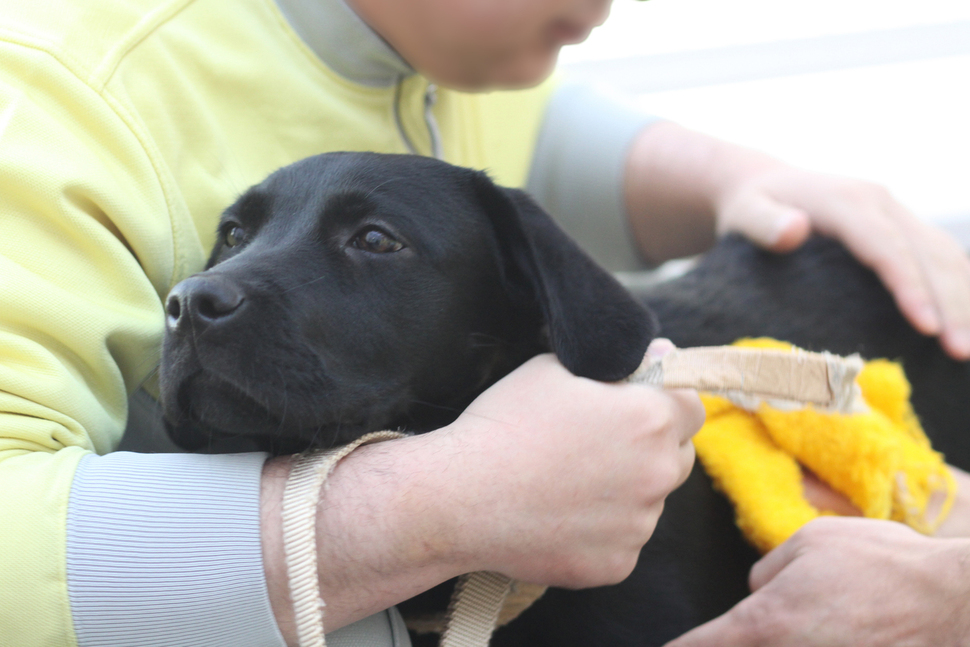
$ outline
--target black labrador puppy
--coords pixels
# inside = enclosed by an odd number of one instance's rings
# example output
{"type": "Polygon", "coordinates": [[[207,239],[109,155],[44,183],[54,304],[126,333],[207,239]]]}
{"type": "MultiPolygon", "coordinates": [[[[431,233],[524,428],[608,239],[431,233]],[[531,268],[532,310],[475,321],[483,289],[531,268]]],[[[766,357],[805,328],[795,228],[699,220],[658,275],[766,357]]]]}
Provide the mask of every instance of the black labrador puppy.
{"type": "MultiPolygon", "coordinates": [[[[574,374],[606,381],[620,380],[637,368],[648,344],[660,331],[680,346],[723,344],[744,336],[769,335],[812,349],[902,359],[914,386],[914,403],[931,437],[955,464],[970,467],[970,441],[960,428],[965,406],[960,395],[970,387],[967,365],[948,360],[934,340],[919,335],[906,324],[878,280],[835,243],[818,238],[790,256],[767,255],[737,238],[726,239],[687,276],[632,295],[583,253],[524,192],[495,186],[485,174],[420,157],[336,152],[308,159],[280,170],[250,190],[224,213],[207,270],[176,285],[167,302],[168,323],[160,372],[163,405],[170,434],[182,447],[199,449],[220,436],[247,436],[272,453],[282,453],[341,444],[370,431],[389,428],[421,433],[449,424],[478,394],[528,358],[551,349],[574,374]]],[[[745,595],[747,570],[757,557],[736,531],[728,503],[714,492],[703,471],[696,467],[688,482],[669,498],[665,511],[632,576],[619,585],[579,591],[552,589],[517,620],[497,632],[493,645],[657,646],[727,609],[745,595]]],[[[451,582],[403,605],[414,613],[445,607],[451,582]]]]}

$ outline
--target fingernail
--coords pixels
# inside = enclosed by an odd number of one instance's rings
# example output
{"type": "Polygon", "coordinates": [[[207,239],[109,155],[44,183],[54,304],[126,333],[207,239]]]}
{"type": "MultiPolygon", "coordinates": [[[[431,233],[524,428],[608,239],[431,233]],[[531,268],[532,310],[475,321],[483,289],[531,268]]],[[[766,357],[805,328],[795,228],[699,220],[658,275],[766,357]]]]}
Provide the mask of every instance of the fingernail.
{"type": "Polygon", "coordinates": [[[647,351],[647,355],[652,358],[660,358],[672,351],[677,347],[668,339],[664,338],[656,338],[649,344],[647,351]]]}
{"type": "Polygon", "coordinates": [[[950,332],[945,335],[946,344],[952,352],[964,359],[970,357],[970,331],[966,330],[959,330],[950,332]]]}
{"type": "Polygon", "coordinates": [[[936,308],[928,304],[923,304],[916,309],[916,317],[920,323],[920,326],[924,332],[931,335],[939,333],[941,328],[938,314],[936,308]]]}
{"type": "Polygon", "coordinates": [[[791,226],[798,216],[794,212],[787,211],[776,218],[772,224],[772,230],[770,234],[770,245],[774,245],[780,243],[783,236],[791,226]]]}

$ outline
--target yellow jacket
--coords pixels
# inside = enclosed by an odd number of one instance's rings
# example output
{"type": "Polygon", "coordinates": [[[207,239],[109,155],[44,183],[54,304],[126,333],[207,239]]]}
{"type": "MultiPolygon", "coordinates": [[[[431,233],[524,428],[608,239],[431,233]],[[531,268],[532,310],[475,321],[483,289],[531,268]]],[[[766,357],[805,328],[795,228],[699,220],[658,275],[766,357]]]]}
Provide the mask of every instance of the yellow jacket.
{"type": "MultiPolygon", "coordinates": [[[[423,113],[428,81],[415,74],[387,87],[356,84],[331,71],[291,28],[273,0],[111,0],[7,0],[0,18],[0,646],[33,647],[77,644],[67,589],[65,529],[74,472],[84,456],[114,450],[124,430],[128,395],[150,377],[157,363],[164,321],[162,299],[174,284],[202,268],[220,211],[242,191],[277,168],[304,157],[331,150],[408,151],[395,120],[395,100],[403,129],[420,153],[429,153],[430,137],[423,113]]],[[[524,184],[549,84],[533,91],[472,95],[439,89],[434,109],[446,161],[489,170],[500,183],[524,184]]]]}

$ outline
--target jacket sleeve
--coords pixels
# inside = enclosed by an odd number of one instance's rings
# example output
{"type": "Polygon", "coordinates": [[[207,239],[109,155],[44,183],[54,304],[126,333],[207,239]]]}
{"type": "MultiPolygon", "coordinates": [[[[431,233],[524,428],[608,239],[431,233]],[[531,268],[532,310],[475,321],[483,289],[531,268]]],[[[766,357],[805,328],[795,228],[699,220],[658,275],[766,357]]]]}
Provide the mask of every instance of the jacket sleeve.
{"type": "Polygon", "coordinates": [[[174,645],[282,645],[267,602],[259,545],[259,480],[263,455],[197,456],[121,454],[99,458],[116,447],[124,429],[128,393],[150,376],[157,362],[164,319],[162,299],[184,264],[202,266],[201,251],[177,248],[172,213],[180,208],[159,177],[137,123],[71,70],[69,61],[61,61],[40,49],[4,40],[0,44],[0,645],[23,647],[174,645]],[[167,643],[152,639],[181,621],[184,631],[170,631],[167,643]]]}
{"type": "Polygon", "coordinates": [[[630,233],[624,199],[625,165],[629,147],[638,133],[657,119],[638,108],[621,95],[602,88],[567,82],[558,85],[548,102],[538,134],[526,188],[570,235],[578,241],[598,262],[611,271],[631,271],[646,267],[630,233]]]}

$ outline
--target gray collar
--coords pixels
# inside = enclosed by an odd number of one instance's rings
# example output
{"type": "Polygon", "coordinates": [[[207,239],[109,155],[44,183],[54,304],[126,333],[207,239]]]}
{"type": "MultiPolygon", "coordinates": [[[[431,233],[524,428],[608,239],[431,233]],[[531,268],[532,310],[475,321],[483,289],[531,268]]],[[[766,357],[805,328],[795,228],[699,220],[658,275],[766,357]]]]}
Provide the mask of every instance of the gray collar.
{"type": "Polygon", "coordinates": [[[275,0],[281,11],[295,31],[326,65],[348,80],[367,86],[384,87],[396,84],[402,77],[414,74],[414,69],[380,36],[367,25],[344,0],[275,0]]]}

